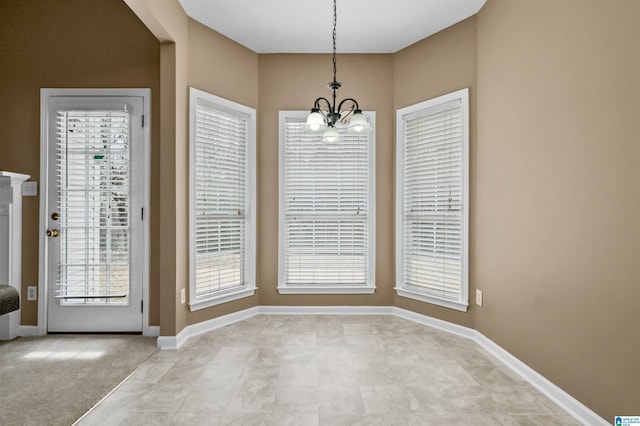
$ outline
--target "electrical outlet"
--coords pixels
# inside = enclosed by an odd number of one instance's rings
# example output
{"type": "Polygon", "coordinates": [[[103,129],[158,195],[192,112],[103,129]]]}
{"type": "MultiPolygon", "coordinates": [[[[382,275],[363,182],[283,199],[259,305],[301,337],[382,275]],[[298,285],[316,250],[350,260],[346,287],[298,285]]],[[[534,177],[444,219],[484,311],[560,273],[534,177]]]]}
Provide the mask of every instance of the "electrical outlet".
{"type": "Polygon", "coordinates": [[[22,195],[25,196],[37,196],[37,182],[35,181],[27,181],[22,183],[22,195]]]}
{"type": "Polygon", "coordinates": [[[483,305],[483,292],[480,290],[476,290],[476,305],[481,306],[483,305]]]}
{"type": "Polygon", "coordinates": [[[186,300],[186,292],[185,288],[182,288],[181,291],[181,304],[185,304],[186,300]]]}
{"type": "Polygon", "coordinates": [[[37,299],[37,286],[28,286],[27,289],[27,301],[36,301],[37,299]]]}

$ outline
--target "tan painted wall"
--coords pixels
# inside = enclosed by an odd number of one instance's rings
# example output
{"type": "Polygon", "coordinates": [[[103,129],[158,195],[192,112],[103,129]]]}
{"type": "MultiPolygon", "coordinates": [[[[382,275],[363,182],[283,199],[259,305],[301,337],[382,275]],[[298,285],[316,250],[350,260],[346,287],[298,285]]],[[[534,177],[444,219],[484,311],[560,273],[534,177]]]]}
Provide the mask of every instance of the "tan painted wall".
{"type": "MultiPolygon", "coordinates": [[[[469,225],[470,229],[469,242],[470,253],[469,284],[469,302],[475,301],[475,263],[476,245],[475,233],[477,225],[475,218],[477,138],[476,139],[478,94],[477,85],[477,26],[476,15],[468,19],[398,52],[393,55],[394,73],[393,83],[394,91],[394,109],[401,108],[467,87],[470,95],[470,212],[469,225]]],[[[471,302],[467,312],[462,312],[398,296],[394,293],[393,305],[406,309],[472,328],[474,327],[476,307],[471,302]]]]}
{"type": "MultiPolygon", "coordinates": [[[[177,283],[176,266],[177,215],[176,210],[176,173],[175,154],[178,116],[176,112],[178,103],[177,75],[181,74],[178,69],[178,56],[179,50],[176,42],[162,42],[161,47],[161,106],[160,115],[161,119],[159,183],[161,188],[158,214],[160,222],[159,279],[160,288],[159,297],[160,319],[160,336],[177,334],[176,317],[177,302],[180,298],[177,288],[182,284],[177,283]]],[[[184,48],[179,49],[184,56],[184,48]]]]}
{"type": "MultiPolygon", "coordinates": [[[[248,49],[193,20],[189,20],[188,85],[253,108],[258,109],[258,54],[248,49]]],[[[258,294],[254,296],[196,311],[191,313],[186,304],[182,308],[189,325],[252,307],[258,305],[258,294]]],[[[184,194],[188,194],[188,185],[184,190],[184,194]]],[[[188,196],[185,201],[188,208],[188,196]]],[[[188,173],[188,156],[186,168],[188,173]]]]}
{"type": "MultiPolygon", "coordinates": [[[[29,174],[32,180],[40,181],[40,88],[89,87],[150,87],[152,92],[152,178],[151,209],[157,211],[159,196],[158,180],[159,104],[159,44],[123,2],[116,0],[19,1],[0,0],[0,149],[0,169],[29,174]]],[[[26,296],[26,286],[38,284],[38,260],[39,197],[24,197],[23,226],[22,325],[33,325],[37,324],[37,302],[28,302],[26,296]]],[[[150,324],[159,324],[158,299],[158,243],[156,238],[159,222],[156,216],[151,218],[150,324]]]]}
{"type": "Polygon", "coordinates": [[[280,110],[309,110],[317,96],[330,97],[332,92],[325,86],[333,78],[331,55],[271,54],[259,56],[260,73],[259,90],[260,104],[258,126],[259,135],[258,174],[259,207],[258,216],[258,280],[260,305],[302,306],[325,305],[339,306],[348,305],[390,305],[392,300],[393,274],[393,158],[392,55],[338,55],[338,70],[337,79],[344,85],[338,92],[338,101],[350,97],[355,98],[362,109],[376,111],[376,279],[377,291],[372,295],[281,295],[277,292],[278,252],[278,115],[280,110]]]}
{"type": "Polygon", "coordinates": [[[609,421],[616,415],[640,413],[640,338],[638,308],[640,297],[640,220],[640,146],[638,134],[640,83],[640,2],[633,0],[600,1],[554,0],[521,1],[489,0],[478,16],[478,133],[475,234],[476,286],[484,290],[485,306],[477,310],[476,321],[477,329],[609,421]]]}
{"type": "Polygon", "coordinates": [[[160,68],[161,82],[161,121],[159,183],[161,187],[159,207],[156,212],[160,218],[159,278],[160,332],[162,336],[176,335],[187,325],[200,322],[257,305],[257,296],[193,312],[189,310],[188,304],[180,304],[180,293],[183,288],[188,294],[189,272],[188,242],[189,238],[188,199],[189,189],[188,107],[188,91],[191,86],[258,109],[258,55],[253,52],[188,18],[177,1],[133,0],[124,0],[127,4],[162,43],[160,68]]]}
{"type": "Polygon", "coordinates": [[[189,85],[216,95],[250,107],[258,109],[258,54],[248,49],[224,36],[193,20],[189,20],[189,85]]]}

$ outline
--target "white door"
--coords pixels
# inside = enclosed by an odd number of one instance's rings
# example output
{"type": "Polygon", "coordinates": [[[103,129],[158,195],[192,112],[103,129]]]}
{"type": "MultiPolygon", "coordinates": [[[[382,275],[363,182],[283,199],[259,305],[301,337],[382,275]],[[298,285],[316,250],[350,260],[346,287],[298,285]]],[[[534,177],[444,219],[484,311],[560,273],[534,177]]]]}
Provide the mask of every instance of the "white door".
{"type": "Polygon", "coordinates": [[[47,118],[43,123],[47,128],[47,161],[48,172],[46,186],[46,243],[47,328],[49,332],[130,332],[143,331],[142,303],[144,268],[143,220],[144,186],[143,96],[53,96],[48,97],[47,118]]]}

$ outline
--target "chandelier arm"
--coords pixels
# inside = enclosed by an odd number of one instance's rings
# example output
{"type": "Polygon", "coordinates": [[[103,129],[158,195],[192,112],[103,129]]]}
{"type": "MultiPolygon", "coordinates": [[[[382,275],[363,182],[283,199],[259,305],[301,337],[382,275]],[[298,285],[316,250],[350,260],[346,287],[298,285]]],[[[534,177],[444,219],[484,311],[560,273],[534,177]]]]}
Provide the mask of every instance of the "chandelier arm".
{"type": "Polygon", "coordinates": [[[353,108],[352,106],[351,111],[360,109],[358,104],[356,100],[352,98],[346,98],[339,103],[337,110],[337,112],[341,112],[343,104],[346,102],[351,101],[353,104],[353,108]]]}
{"type": "Polygon", "coordinates": [[[315,100],[314,104],[314,108],[318,109],[325,119],[327,118],[327,114],[324,113],[324,111],[321,106],[321,101],[324,101],[329,114],[333,113],[334,109],[329,100],[323,97],[320,97],[315,100]]]}
{"type": "MultiPolygon", "coordinates": [[[[342,85],[336,80],[337,74],[337,1],[333,0],[333,20],[332,43],[332,51],[333,81],[327,85],[332,92],[332,102],[328,99],[324,97],[317,98],[307,120],[308,130],[314,132],[320,128],[319,117],[312,115],[317,112],[324,120],[324,124],[330,128],[327,132],[332,131],[332,138],[336,139],[333,134],[337,135],[335,128],[338,122],[346,123],[348,118],[362,113],[356,100],[352,98],[348,98],[341,101],[336,108],[336,92],[342,85]],[[343,107],[348,111],[342,112],[343,107]],[[351,102],[349,109],[346,107],[351,102]]],[[[364,128],[366,126],[361,125],[352,127],[360,127],[364,128]]],[[[330,137],[326,142],[334,142],[335,140],[329,141],[330,137]]],[[[354,132],[359,132],[362,130],[354,130],[354,132]]],[[[363,119],[358,117],[359,122],[363,119]]]]}

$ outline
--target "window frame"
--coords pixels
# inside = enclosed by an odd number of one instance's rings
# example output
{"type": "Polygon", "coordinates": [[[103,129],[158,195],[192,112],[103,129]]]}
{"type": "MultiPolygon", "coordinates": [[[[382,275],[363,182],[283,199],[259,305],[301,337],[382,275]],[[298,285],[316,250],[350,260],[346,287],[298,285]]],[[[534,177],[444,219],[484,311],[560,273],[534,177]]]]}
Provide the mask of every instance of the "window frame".
{"type": "Polygon", "coordinates": [[[252,296],[257,289],[256,282],[256,110],[246,106],[195,88],[190,87],[189,112],[189,279],[189,298],[188,302],[190,310],[195,311],[239,299],[252,296]],[[220,111],[243,117],[247,121],[246,172],[246,201],[244,255],[245,283],[236,289],[210,293],[209,297],[197,299],[195,282],[196,240],[195,232],[196,228],[196,200],[195,133],[196,108],[199,103],[203,103],[210,107],[220,111]]]}
{"type": "MultiPolygon", "coordinates": [[[[368,178],[367,227],[367,276],[365,285],[349,285],[345,284],[323,285],[292,285],[285,282],[286,273],[285,269],[286,263],[286,220],[285,203],[286,199],[285,188],[285,135],[285,126],[288,119],[300,120],[300,123],[304,123],[309,111],[289,111],[279,111],[279,218],[278,241],[278,293],[283,294],[373,294],[376,289],[375,279],[376,251],[375,237],[376,225],[375,213],[376,209],[375,185],[376,169],[375,144],[375,111],[369,111],[363,112],[371,125],[372,129],[368,136],[367,174],[368,178]]],[[[322,135],[317,135],[319,140],[322,135]]]]}
{"type": "Polygon", "coordinates": [[[396,184],[396,283],[395,289],[398,296],[409,298],[445,307],[464,312],[468,310],[469,288],[468,272],[469,262],[469,246],[468,241],[469,231],[469,89],[465,88],[460,90],[402,108],[398,109],[396,113],[396,170],[395,174],[396,184]],[[404,210],[405,193],[404,183],[405,137],[404,133],[405,125],[405,116],[426,113],[453,101],[460,101],[462,109],[462,121],[461,125],[462,137],[462,153],[461,164],[462,170],[461,247],[461,271],[460,298],[457,300],[441,297],[418,290],[414,286],[410,286],[405,283],[404,274],[405,219],[404,210]]]}

